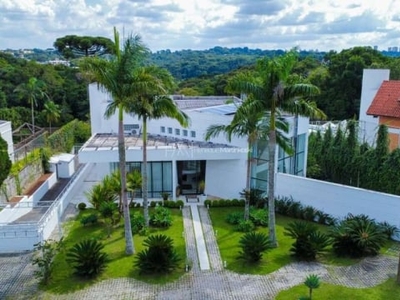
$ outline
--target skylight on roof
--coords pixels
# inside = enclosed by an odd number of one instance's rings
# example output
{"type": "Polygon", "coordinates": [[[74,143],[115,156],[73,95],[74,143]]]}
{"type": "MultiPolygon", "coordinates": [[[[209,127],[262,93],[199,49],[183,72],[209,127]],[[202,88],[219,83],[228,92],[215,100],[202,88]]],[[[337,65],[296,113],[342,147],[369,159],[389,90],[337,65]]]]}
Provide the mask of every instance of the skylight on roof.
{"type": "Polygon", "coordinates": [[[237,106],[234,104],[226,104],[224,105],[214,106],[196,109],[196,111],[198,111],[212,113],[220,115],[231,115],[235,113],[237,109],[237,106]]]}

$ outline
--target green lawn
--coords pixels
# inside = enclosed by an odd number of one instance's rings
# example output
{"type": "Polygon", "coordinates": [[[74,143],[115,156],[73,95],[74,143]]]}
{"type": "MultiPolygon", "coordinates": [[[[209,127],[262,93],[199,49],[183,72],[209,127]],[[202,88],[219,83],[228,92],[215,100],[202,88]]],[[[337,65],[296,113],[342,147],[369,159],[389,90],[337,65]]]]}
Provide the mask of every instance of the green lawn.
{"type": "MultiPolygon", "coordinates": [[[[295,261],[290,255],[289,249],[294,241],[293,239],[284,235],[284,229],[288,223],[295,221],[296,219],[279,215],[276,216],[276,222],[277,236],[279,247],[272,250],[264,254],[262,262],[256,265],[250,265],[241,261],[237,260],[239,249],[239,240],[243,233],[235,231],[235,226],[229,224],[224,220],[229,213],[237,211],[241,212],[245,208],[233,207],[216,207],[209,210],[210,215],[214,229],[218,231],[217,240],[223,261],[226,261],[228,269],[238,273],[253,274],[267,274],[279,269],[285,265],[295,261]]],[[[317,260],[323,263],[337,265],[351,265],[360,261],[359,259],[341,258],[337,257],[329,250],[317,260]]],[[[319,229],[324,232],[328,231],[328,226],[318,225],[319,229]]],[[[385,253],[387,249],[394,242],[388,242],[387,246],[380,252],[385,253]]],[[[268,234],[268,228],[259,228],[258,231],[262,231],[268,234]]]]}
{"type": "MultiPolygon", "coordinates": [[[[139,275],[133,264],[136,255],[128,256],[125,255],[125,243],[123,231],[123,219],[118,226],[114,228],[111,237],[107,239],[107,230],[105,225],[100,223],[96,225],[88,225],[85,227],[80,224],[79,219],[84,215],[94,212],[88,209],[84,211],[78,216],[76,220],[68,222],[65,227],[68,234],[65,240],[65,248],[67,249],[77,242],[85,238],[94,238],[100,240],[105,246],[104,251],[108,253],[111,260],[106,269],[98,278],[91,280],[84,280],[73,275],[71,270],[65,259],[65,253],[61,253],[56,257],[53,275],[49,286],[43,286],[44,290],[54,293],[66,293],[81,289],[98,281],[112,278],[127,277],[132,277],[150,283],[157,283],[161,284],[175,280],[184,274],[184,269],[186,258],[185,242],[182,236],[183,228],[182,212],[178,209],[171,209],[173,220],[173,225],[168,229],[150,229],[150,234],[155,234],[162,233],[173,238],[176,249],[182,260],[180,267],[174,272],[165,276],[147,276],[139,275]]],[[[134,240],[135,249],[137,253],[144,249],[142,242],[147,237],[135,235],[134,240]]]]}
{"type": "MultiPolygon", "coordinates": [[[[386,299],[395,300],[400,300],[400,286],[396,284],[395,279],[391,279],[383,283],[372,288],[367,288],[359,289],[343,287],[325,283],[321,283],[321,286],[313,291],[313,300],[336,300],[338,299],[345,300],[349,299],[354,300],[382,300],[386,299]]],[[[292,300],[300,298],[298,297],[308,295],[308,288],[303,284],[281,292],[278,295],[275,299],[278,300],[292,300]]]]}

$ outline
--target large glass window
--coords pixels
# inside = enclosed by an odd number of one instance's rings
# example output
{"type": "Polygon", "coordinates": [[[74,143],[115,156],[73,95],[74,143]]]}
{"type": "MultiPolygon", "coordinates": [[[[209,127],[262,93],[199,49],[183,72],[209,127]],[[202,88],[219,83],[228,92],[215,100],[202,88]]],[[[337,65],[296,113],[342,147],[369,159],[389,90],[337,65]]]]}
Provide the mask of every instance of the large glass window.
{"type": "MultiPolygon", "coordinates": [[[[147,165],[148,189],[148,198],[161,198],[161,193],[164,192],[170,193],[172,196],[172,162],[148,162],[147,165]]],[[[127,173],[136,170],[141,171],[143,166],[142,162],[127,162],[127,173]]],[[[110,166],[111,171],[118,170],[118,163],[111,163],[110,166]]],[[[142,190],[138,189],[135,194],[135,198],[136,197],[142,198],[142,190]]],[[[128,193],[129,197],[131,197],[131,193],[128,193]]]]}

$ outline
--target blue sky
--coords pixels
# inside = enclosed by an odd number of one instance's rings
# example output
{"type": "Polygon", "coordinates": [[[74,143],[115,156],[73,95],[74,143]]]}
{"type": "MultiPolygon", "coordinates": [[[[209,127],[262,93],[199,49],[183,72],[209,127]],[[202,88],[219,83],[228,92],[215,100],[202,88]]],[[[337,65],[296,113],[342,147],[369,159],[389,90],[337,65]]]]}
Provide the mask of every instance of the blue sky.
{"type": "Polygon", "coordinates": [[[139,33],[152,51],[164,49],[176,50],[185,49],[207,49],[215,46],[232,47],[243,47],[267,49],[289,49],[296,46],[302,49],[337,50],[358,46],[378,46],[382,50],[392,46],[400,46],[400,1],[395,0],[234,0],[0,0],[0,49],[39,48],[47,48],[52,46],[56,38],[71,34],[112,37],[113,26],[117,27],[121,33],[139,33]]]}

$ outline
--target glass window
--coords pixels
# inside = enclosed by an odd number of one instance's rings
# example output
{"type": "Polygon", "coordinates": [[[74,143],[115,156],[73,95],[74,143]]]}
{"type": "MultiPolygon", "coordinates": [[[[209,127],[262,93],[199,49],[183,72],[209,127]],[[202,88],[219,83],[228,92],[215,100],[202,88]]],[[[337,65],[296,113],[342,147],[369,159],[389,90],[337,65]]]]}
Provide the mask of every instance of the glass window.
{"type": "Polygon", "coordinates": [[[164,192],[170,192],[172,197],[172,163],[170,162],[163,162],[163,188],[162,188],[164,192]]]}
{"type": "Polygon", "coordinates": [[[165,133],[165,126],[161,126],[161,133],[165,133]]]}
{"type": "Polygon", "coordinates": [[[175,135],[180,135],[180,129],[176,128],[175,131],[175,135]]]}
{"type": "Polygon", "coordinates": [[[183,136],[187,137],[188,135],[188,130],[184,129],[182,130],[183,136]]]}
{"type": "Polygon", "coordinates": [[[171,127],[168,127],[168,133],[171,134],[173,133],[171,132],[173,132],[171,127]]]}
{"type": "Polygon", "coordinates": [[[196,137],[196,132],[195,131],[191,131],[191,137],[194,138],[196,137]]]}

